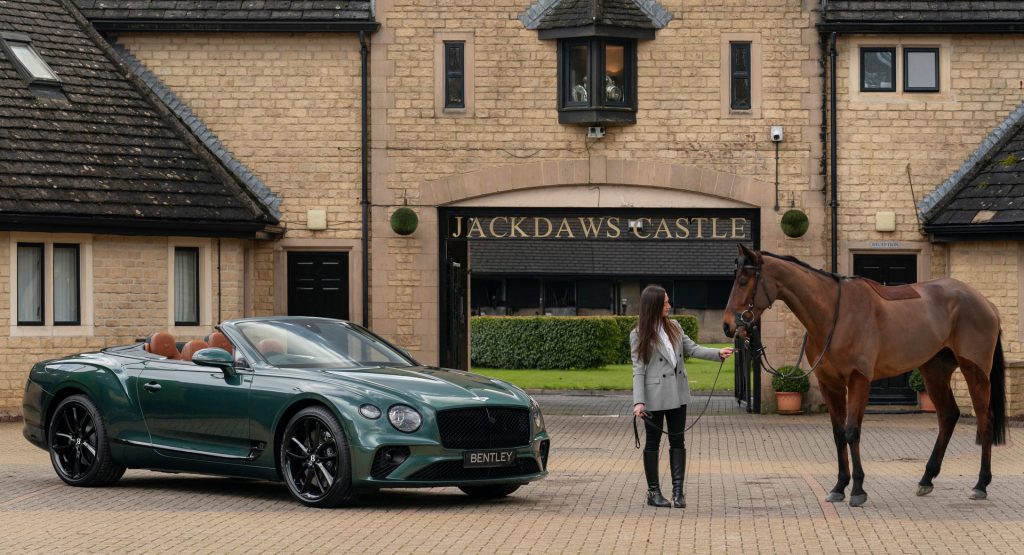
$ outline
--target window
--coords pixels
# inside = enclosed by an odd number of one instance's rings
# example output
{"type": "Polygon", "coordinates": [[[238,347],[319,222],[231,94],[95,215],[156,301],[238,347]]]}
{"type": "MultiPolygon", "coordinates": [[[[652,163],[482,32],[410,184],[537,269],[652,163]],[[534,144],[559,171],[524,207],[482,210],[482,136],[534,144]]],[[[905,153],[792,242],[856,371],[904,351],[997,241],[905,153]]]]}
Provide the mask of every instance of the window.
{"type": "Polygon", "coordinates": [[[558,60],[559,66],[559,122],[587,124],[606,123],[636,123],[636,41],[631,39],[607,38],[574,38],[559,40],[558,60]]]}
{"type": "Polygon", "coordinates": [[[0,32],[0,46],[6,56],[13,64],[23,79],[28,82],[29,88],[41,96],[53,98],[65,98],[60,89],[61,81],[57,74],[53,71],[32,45],[30,36],[21,33],[5,32],[0,32]]]}
{"type": "Polygon", "coordinates": [[[895,78],[896,80],[895,61],[896,52],[895,48],[861,48],[861,92],[889,92],[896,91],[895,78]]]}
{"type": "Polygon", "coordinates": [[[736,110],[750,110],[752,106],[751,101],[751,42],[732,42],[730,46],[730,108],[736,110]]]}
{"type": "Polygon", "coordinates": [[[52,304],[51,324],[59,326],[76,326],[81,324],[80,289],[81,279],[80,248],[78,244],[19,243],[16,256],[17,322],[18,326],[43,326],[47,324],[47,303],[52,304]],[[47,268],[51,268],[49,278],[51,282],[47,283],[47,268]]]}
{"type": "Polygon", "coordinates": [[[44,284],[43,280],[44,266],[44,245],[35,243],[18,243],[17,248],[17,325],[44,325],[43,313],[44,309],[44,284]]]}
{"type": "Polygon", "coordinates": [[[903,47],[904,81],[903,90],[907,92],[939,92],[939,48],[917,48],[903,47]]]}
{"type": "Polygon", "coordinates": [[[53,298],[54,310],[53,319],[54,325],[79,325],[81,321],[80,314],[80,253],[79,246],[74,244],[54,244],[53,249],[53,298]]]}
{"type": "Polygon", "coordinates": [[[174,252],[174,322],[176,326],[199,325],[200,321],[199,300],[200,293],[199,286],[199,247],[175,247],[174,252]]]}
{"type": "Polygon", "coordinates": [[[465,108],[464,90],[465,64],[465,45],[464,41],[444,41],[445,84],[444,103],[444,108],[465,108]]]}

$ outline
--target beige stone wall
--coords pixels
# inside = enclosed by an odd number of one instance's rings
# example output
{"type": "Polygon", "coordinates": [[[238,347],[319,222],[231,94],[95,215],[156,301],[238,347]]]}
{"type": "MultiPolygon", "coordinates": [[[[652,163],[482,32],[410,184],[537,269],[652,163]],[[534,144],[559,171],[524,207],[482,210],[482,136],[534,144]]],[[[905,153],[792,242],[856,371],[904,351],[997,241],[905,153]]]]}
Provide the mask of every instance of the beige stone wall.
{"type": "Polygon", "coordinates": [[[82,246],[82,314],[93,313],[92,326],[66,328],[59,326],[37,327],[12,325],[11,310],[13,299],[12,265],[8,263],[15,240],[50,241],[54,236],[47,234],[15,235],[0,232],[0,416],[20,414],[22,393],[29,369],[40,360],[127,343],[161,330],[170,330],[179,341],[201,338],[210,332],[217,318],[228,319],[242,316],[244,251],[250,242],[232,239],[221,239],[220,271],[221,295],[217,292],[217,240],[204,238],[156,238],[86,235],[81,236],[91,253],[91,265],[82,246]],[[208,266],[201,269],[201,280],[209,300],[201,309],[202,326],[182,328],[169,327],[169,263],[173,244],[202,244],[201,260],[208,266]],[[85,284],[91,279],[91,291],[85,284]]]}

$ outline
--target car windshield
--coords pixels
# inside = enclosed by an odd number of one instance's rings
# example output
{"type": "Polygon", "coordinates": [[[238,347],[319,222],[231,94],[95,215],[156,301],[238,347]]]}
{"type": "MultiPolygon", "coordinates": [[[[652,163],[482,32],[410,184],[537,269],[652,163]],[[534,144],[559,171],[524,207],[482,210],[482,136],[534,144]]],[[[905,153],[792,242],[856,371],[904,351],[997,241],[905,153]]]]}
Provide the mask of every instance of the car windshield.
{"type": "Polygon", "coordinates": [[[411,366],[413,362],[387,343],[359,327],[344,322],[319,319],[300,319],[253,321],[239,323],[235,325],[252,347],[259,351],[268,363],[278,367],[291,368],[353,368],[395,366],[411,366]]]}

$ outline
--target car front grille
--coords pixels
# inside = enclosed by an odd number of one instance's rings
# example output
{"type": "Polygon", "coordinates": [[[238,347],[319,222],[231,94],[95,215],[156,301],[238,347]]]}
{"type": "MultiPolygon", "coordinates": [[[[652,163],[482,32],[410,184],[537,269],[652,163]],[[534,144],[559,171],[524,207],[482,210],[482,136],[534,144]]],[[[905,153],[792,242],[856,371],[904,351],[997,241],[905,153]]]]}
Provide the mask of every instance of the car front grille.
{"type": "Polygon", "coordinates": [[[541,471],[535,458],[523,458],[516,461],[515,466],[502,467],[464,468],[462,460],[452,461],[443,461],[432,464],[418,471],[406,479],[413,481],[448,481],[495,478],[508,478],[533,474],[541,471]]]}
{"type": "Polygon", "coordinates": [[[442,444],[446,449],[477,449],[515,447],[530,444],[530,418],[528,409],[493,407],[481,407],[479,408],[453,409],[442,411],[437,414],[437,421],[442,444]]]}

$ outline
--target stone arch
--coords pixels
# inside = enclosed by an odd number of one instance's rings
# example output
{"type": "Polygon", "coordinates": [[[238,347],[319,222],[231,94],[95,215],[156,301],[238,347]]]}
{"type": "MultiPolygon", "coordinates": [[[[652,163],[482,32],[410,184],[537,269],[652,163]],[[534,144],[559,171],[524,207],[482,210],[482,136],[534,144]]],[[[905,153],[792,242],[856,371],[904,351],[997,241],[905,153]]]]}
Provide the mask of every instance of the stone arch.
{"type": "Polygon", "coordinates": [[[680,165],[660,161],[609,159],[605,157],[595,157],[588,159],[579,159],[536,161],[518,165],[495,167],[424,182],[421,189],[420,205],[443,206],[474,198],[505,192],[547,187],[589,184],[633,185],[691,192],[740,202],[750,206],[763,208],[772,204],[773,185],[752,178],[689,165],[680,165]]]}

